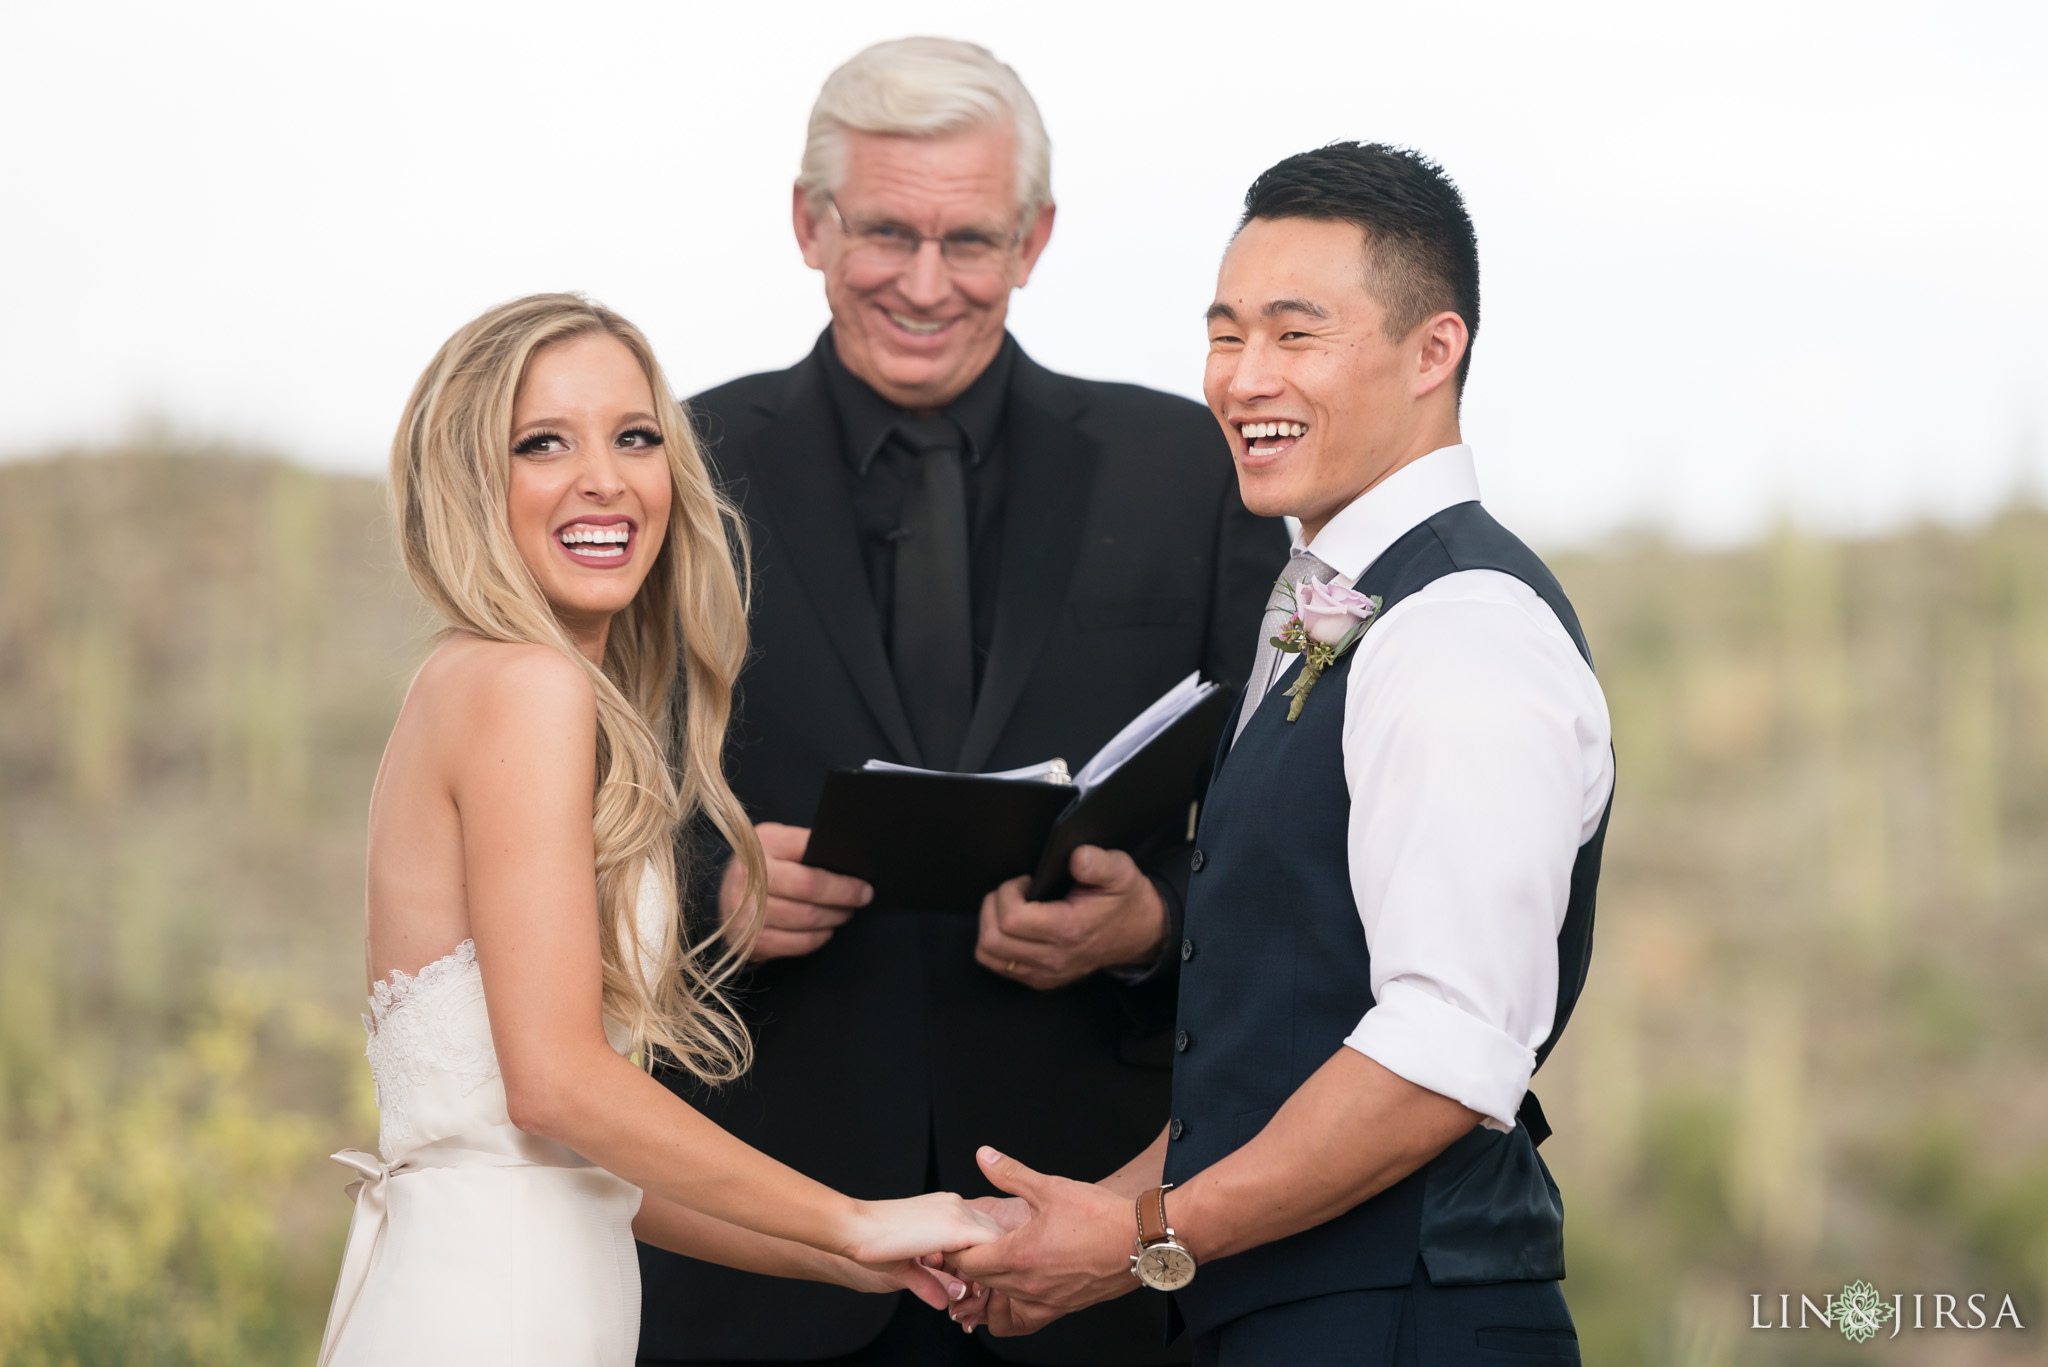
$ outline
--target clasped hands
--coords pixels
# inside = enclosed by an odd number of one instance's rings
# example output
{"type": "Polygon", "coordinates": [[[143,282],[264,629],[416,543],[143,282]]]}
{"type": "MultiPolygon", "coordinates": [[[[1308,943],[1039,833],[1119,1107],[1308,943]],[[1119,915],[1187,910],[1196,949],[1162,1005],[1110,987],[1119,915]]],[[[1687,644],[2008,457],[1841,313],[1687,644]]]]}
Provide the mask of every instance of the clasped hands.
{"type": "Polygon", "coordinates": [[[1130,1272],[1135,1230],[1134,1202],[1104,1186],[1040,1174],[986,1146],[976,1156],[990,1183],[1013,1195],[965,1200],[945,1192],[879,1204],[890,1212],[848,1255],[856,1271],[834,1278],[854,1289],[872,1292],[907,1290],[929,1305],[945,1310],[966,1331],[985,1324],[997,1337],[1029,1334],[1063,1315],[1132,1290],[1139,1284],[1130,1272]],[[915,1247],[951,1250],[922,1256],[903,1256],[915,1247]]]}
{"type": "MultiPolygon", "coordinates": [[[[1025,899],[1029,878],[1014,878],[983,897],[975,958],[984,968],[1038,990],[1058,989],[1104,968],[1142,967],[1156,957],[1168,931],[1165,905],[1151,879],[1124,853],[1086,845],[1075,849],[1068,867],[1077,885],[1065,899],[1038,904],[1025,899]]],[[[807,955],[819,949],[873,897],[873,889],[863,881],[802,864],[801,860],[810,835],[807,828],[764,822],[755,827],[767,859],[765,923],[750,958],[754,962],[807,955]]],[[[721,919],[729,923],[745,904],[746,886],[744,869],[736,859],[728,865],[719,889],[721,919]]]]}
{"type": "Polygon", "coordinates": [[[993,1185],[1011,1196],[974,1198],[968,1204],[992,1217],[1007,1231],[1000,1239],[944,1255],[942,1268],[966,1284],[966,1293],[949,1308],[949,1315],[967,1331],[983,1323],[998,1338],[1032,1333],[1063,1315],[1135,1290],[1140,1285],[1131,1271],[1136,1231],[1134,1199],[1101,1185],[1041,1174],[991,1148],[982,1147],[976,1159],[993,1185]]]}

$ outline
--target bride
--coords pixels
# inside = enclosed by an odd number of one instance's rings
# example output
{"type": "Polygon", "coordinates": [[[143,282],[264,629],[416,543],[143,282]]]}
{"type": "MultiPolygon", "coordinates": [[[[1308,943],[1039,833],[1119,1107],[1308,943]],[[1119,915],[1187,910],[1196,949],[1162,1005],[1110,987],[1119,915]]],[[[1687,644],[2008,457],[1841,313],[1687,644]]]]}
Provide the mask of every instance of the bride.
{"type": "Polygon", "coordinates": [[[572,294],[521,298],[488,312],[449,339],[414,388],[394,443],[391,487],[406,568],[447,629],[412,684],[384,756],[371,804],[368,881],[369,1058],[378,1094],[382,1161],[352,1150],[336,1157],[363,1175],[320,1364],[631,1364],[638,1334],[639,1282],[633,1239],[745,1269],[878,1291],[906,1288],[941,1309],[966,1289],[924,1258],[991,1240],[1001,1228],[951,1193],[869,1202],[837,1194],[733,1138],[647,1075],[647,1059],[667,1058],[712,1085],[744,1073],[750,1043],[721,989],[759,928],[707,946],[682,942],[673,851],[678,823],[701,812],[739,852],[754,889],[764,886],[760,848],[719,767],[734,684],[746,647],[744,594],[732,558],[744,540],[642,335],[622,318],[572,294]]]}

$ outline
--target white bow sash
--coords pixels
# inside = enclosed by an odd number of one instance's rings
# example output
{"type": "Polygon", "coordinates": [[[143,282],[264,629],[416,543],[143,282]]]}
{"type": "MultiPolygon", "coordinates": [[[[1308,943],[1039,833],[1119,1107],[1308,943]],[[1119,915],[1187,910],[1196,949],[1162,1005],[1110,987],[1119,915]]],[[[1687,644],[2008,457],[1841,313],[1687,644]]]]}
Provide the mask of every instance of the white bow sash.
{"type": "Polygon", "coordinates": [[[319,1367],[327,1367],[342,1330],[374,1266],[385,1228],[390,1181],[407,1173],[428,1168],[543,1167],[573,1168],[594,1166],[568,1147],[505,1123],[470,1134],[459,1135],[415,1147],[390,1164],[358,1149],[345,1149],[330,1157],[361,1175],[345,1189],[356,1199],[343,1259],[318,1360],[319,1367]]]}

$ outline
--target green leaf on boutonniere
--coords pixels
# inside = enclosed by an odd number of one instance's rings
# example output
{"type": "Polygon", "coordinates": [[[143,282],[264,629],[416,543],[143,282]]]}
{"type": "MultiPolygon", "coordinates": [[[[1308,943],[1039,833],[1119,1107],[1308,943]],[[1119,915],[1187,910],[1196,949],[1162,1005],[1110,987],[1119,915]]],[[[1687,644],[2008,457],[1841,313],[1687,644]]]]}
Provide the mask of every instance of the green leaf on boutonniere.
{"type": "Polygon", "coordinates": [[[1333,645],[1316,641],[1310,637],[1298,616],[1290,620],[1282,634],[1292,644],[1283,644],[1281,638],[1275,638],[1273,643],[1282,650],[1305,655],[1300,675],[1284,692],[1291,701],[1286,720],[1292,722],[1298,720],[1309,694],[1325,669],[1354,647],[1367,629],[1377,620],[1384,599],[1376,595],[1370,598],[1374,610],[1370,617],[1356,625],[1333,645]]]}

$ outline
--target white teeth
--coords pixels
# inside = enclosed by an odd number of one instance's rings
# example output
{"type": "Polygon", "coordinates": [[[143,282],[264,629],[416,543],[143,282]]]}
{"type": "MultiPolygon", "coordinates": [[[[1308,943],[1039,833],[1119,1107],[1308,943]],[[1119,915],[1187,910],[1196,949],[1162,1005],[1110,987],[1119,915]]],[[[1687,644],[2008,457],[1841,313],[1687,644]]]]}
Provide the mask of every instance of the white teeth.
{"type": "Polygon", "coordinates": [[[1242,435],[1248,440],[1256,440],[1272,438],[1299,437],[1305,434],[1307,429],[1305,424],[1289,422],[1257,422],[1241,424],[1242,435]]]}
{"type": "Polygon", "coordinates": [[[946,326],[946,320],[930,321],[914,319],[890,310],[890,316],[897,325],[916,335],[927,336],[935,334],[946,326]]]}
{"type": "Polygon", "coordinates": [[[581,554],[600,556],[623,556],[630,537],[630,528],[623,524],[599,527],[582,524],[573,524],[557,532],[557,541],[581,554]]]}

